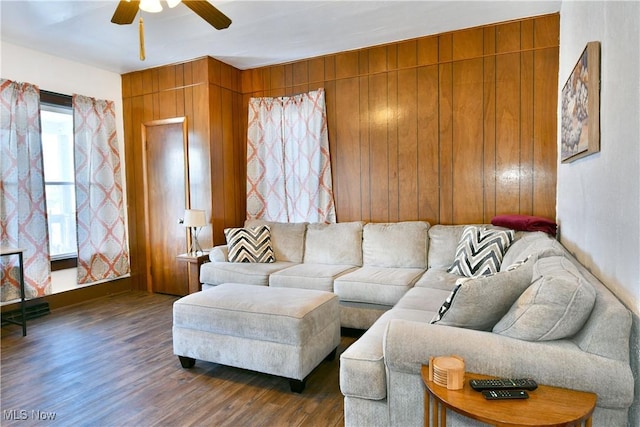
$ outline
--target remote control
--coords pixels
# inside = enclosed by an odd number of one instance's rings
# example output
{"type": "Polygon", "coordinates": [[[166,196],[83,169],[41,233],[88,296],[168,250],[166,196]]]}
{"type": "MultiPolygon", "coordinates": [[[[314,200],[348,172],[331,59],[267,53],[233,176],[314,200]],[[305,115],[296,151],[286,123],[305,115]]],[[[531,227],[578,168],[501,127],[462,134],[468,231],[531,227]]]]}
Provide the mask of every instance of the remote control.
{"type": "Polygon", "coordinates": [[[525,399],[529,397],[526,391],[522,390],[483,390],[482,393],[486,400],[492,400],[515,399],[525,399]]]}
{"type": "Polygon", "coordinates": [[[519,379],[512,379],[502,378],[500,379],[490,379],[486,380],[474,379],[470,380],[470,385],[475,391],[492,390],[512,390],[516,389],[521,390],[535,390],[538,385],[534,380],[529,378],[519,379]]]}

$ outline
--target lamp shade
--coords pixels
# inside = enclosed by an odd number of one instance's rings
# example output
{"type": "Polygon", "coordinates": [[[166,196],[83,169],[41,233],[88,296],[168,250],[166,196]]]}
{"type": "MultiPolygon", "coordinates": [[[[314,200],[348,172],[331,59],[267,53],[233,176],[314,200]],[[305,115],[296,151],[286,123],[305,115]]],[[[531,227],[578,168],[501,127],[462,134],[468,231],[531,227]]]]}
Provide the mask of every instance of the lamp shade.
{"type": "Polygon", "coordinates": [[[167,0],[167,6],[168,4],[169,8],[173,8],[178,5],[181,1],[182,0],[167,0]]]}
{"type": "Polygon", "coordinates": [[[188,209],[185,211],[183,225],[186,227],[202,227],[207,225],[205,210],[188,209]]]}

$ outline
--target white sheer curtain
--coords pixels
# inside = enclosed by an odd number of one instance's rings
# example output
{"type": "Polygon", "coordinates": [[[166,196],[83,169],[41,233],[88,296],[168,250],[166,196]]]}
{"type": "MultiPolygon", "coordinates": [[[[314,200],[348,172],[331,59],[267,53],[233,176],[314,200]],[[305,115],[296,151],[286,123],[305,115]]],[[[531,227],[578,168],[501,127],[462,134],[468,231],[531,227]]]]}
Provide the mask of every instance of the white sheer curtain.
{"type": "Polygon", "coordinates": [[[121,171],[120,158],[116,134],[114,105],[112,101],[99,100],[74,94],[73,99],[74,123],[74,147],[77,215],[78,259],[78,283],[82,284],[120,277],[130,272],[128,249],[125,229],[123,191],[121,181],[121,171]]]}
{"type": "MultiPolygon", "coordinates": [[[[25,292],[28,298],[51,294],[51,286],[48,233],[41,134],[40,129],[40,93],[38,87],[27,83],[20,83],[2,79],[0,83],[0,155],[1,169],[0,192],[0,245],[23,249],[25,292]]],[[[19,298],[20,291],[16,268],[18,257],[1,257],[0,279],[2,284],[0,300],[7,301],[19,298]]]]}
{"type": "Polygon", "coordinates": [[[251,98],[249,105],[247,157],[247,218],[262,219],[281,222],[336,222],[332,183],[324,89],[289,97],[271,98],[251,98]]]}

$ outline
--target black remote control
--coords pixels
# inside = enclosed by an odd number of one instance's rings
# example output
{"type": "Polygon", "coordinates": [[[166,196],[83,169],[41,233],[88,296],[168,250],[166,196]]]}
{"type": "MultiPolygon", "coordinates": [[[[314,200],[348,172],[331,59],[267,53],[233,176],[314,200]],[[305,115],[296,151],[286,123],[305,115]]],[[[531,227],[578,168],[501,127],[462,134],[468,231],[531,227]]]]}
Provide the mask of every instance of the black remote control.
{"type": "Polygon", "coordinates": [[[515,379],[499,378],[501,379],[490,379],[486,380],[474,379],[470,380],[470,385],[475,391],[492,390],[535,390],[538,385],[534,380],[529,378],[515,379]]]}
{"type": "Polygon", "coordinates": [[[529,397],[526,391],[522,390],[486,390],[482,391],[482,393],[485,399],[490,400],[516,399],[525,399],[529,397]]]}

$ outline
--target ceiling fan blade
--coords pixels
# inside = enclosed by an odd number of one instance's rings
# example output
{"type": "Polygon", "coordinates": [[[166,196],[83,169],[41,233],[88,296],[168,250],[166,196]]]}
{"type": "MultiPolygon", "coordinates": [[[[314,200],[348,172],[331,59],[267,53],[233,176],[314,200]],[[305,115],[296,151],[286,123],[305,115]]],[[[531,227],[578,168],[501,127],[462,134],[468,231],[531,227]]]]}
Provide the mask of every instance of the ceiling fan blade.
{"type": "Polygon", "coordinates": [[[121,0],[119,3],[110,22],[121,25],[126,24],[131,24],[135,18],[138,12],[140,0],[133,0],[129,1],[125,0],[121,0]]]}
{"type": "Polygon", "coordinates": [[[217,29],[220,30],[227,28],[233,22],[229,18],[212,5],[207,0],[183,0],[182,2],[194,12],[211,25],[217,29]]]}

